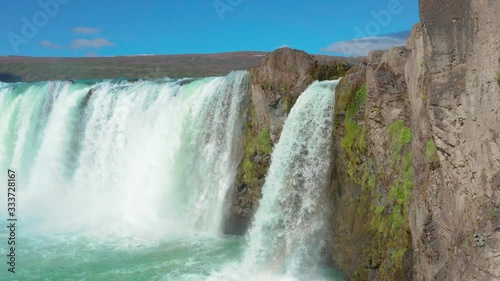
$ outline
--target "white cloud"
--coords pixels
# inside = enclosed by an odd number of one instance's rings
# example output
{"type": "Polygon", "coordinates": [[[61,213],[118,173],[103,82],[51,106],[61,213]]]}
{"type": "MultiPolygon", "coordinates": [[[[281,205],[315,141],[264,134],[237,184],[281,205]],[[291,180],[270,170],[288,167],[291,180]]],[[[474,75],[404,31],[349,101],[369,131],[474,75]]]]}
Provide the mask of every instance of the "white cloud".
{"type": "Polygon", "coordinates": [[[72,48],[76,49],[95,48],[111,47],[115,45],[114,44],[108,40],[104,38],[102,38],[90,39],[92,40],[79,38],[74,40],[73,39],[72,45],[71,43],[72,48]]]}
{"type": "Polygon", "coordinates": [[[328,52],[332,53],[348,55],[353,56],[367,56],[370,51],[377,50],[386,50],[392,47],[399,46],[404,46],[409,35],[409,31],[404,31],[406,32],[401,32],[378,37],[370,37],[360,38],[344,41],[339,42],[332,44],[325,48],[321,49],[322,52],[328,52]]]}
{"type": "Polygon", "coordinates": [[[101,32],[102,30],[98,28],[84,27],[76,27],[71,30],[76,33],[87,34],[93,34],[101,32]]]}
{"type": "Polygon", "coordinates": [[[54,49],[59,49],[60,47],[59,45],[52,42],[48,40],[42,40],[41,42],[40,40],[40,45],[47,48],[54,49]]]}

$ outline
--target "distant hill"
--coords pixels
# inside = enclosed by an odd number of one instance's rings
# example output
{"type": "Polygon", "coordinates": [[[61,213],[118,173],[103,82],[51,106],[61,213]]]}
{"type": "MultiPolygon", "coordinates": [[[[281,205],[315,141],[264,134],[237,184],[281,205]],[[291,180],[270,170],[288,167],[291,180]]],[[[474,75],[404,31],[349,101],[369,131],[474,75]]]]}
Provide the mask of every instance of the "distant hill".
{"type": "MultiPolygon", "coordinates": [[[[213,54],[158,55],[147,55],[112,57],[78,58],[52,58],[32,57],[10,56],[0,57],[0,81],[7,82],[27,82],[53,80],[90,79],[135,78],[141,78],[148,79],[169,77],[174,78],[220,76],[235,70],[245,69],[259,65],[261,61],[268,53],[248,51],[249,52],[237,52],[213,54]]],[[[352,63],[358,60],[326,56],[315,56],[322,59],[346,60],[352,63]]]]}

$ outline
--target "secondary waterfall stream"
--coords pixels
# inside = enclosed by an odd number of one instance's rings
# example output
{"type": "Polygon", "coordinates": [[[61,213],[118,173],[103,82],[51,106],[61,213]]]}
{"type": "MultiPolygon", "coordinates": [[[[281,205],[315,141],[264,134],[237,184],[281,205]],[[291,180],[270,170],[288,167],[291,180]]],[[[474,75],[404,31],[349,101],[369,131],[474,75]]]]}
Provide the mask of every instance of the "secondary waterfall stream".
{"type": "Polygon", "coordinates": [[[292,109],[286,121],[279,141],[272,154],[271,164],[263,189],[263,196],[247,238],[248,244],[241,263],[230,265],[219,276],[232,276],[230,280],[284,280],[337,280],[341,278],[333,272],[327,272],[321,265],[321,255],[327,245],[329,205],[327,187],[330,174],[331,158],[331,140],[333,127],[334,91],[337,81],[314,82],[299,98],[292,109]]]}
{"type": "MultiPolygon", "coordinates": [[[[273,151],[272,162],[263,191],[263,197],[247,238],[225,237],[220,234],[225,196],[234,180],[238,163],[238,144],[244,128],[249,95],[249,74],[245,71],[236,71],[222,78],[140,81],[121,80],[0,84],[0,180],[7,183],[6,172],[8,168],[16,170],[18,177],[18,215],[21,219],[19,223],[18,272],[20,280],[250,280],[336,280],[335,273],[325,271],[321,264],[321,256],[325,243],[328,208],[325,194],[330,168],[330,143],[333,124],[334,81],[316,82],[299,97],[287,120],[279,142],[273,151]]],[[[2,241],[0,245],[0,255],[5,256],[8,246],[2,241]]],[[[2,206],[7,198],[3,191],[0,196],[2,206]]],[[[2,207],[0,215],[6,218],[6,208],[2,207]]]]}

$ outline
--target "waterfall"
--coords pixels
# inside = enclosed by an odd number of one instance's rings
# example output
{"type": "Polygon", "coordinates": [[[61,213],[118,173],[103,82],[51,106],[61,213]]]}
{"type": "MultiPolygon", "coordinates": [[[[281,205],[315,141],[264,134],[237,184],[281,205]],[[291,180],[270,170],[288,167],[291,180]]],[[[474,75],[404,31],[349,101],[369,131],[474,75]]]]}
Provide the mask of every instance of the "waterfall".
{"type": "MultiPolygon", "coordinates": [[[[0,169],[3,175],[7,168],[16,169],[19,179],[19,212],[30,227],[62,231],[94,231],[100,234],[139,236],[149,234],[184,235],[188,233],[202,233],[219,234],[224,198],[235,177],[237,162],[236,148],[243,129],[248,96],[248,72],[238,71],[224,77],[197,79],[142,81],[129,81],[125,80],[23,83],[0,85],[0,169]]],[[[6,202],[5,192],[1,192],[1,203],[6,202]]]]}
{"type": "Polygon", "coordinates": [[[327,189],[331,170],[331,151],[334,103],[334,89],[338,81],[314,82],[298,99],[287,118],[279,140],[272,153],[271,165],[263,189],[263,195],[252,226],[247,237],[247,247],[241,263],[230,265],[221,272],[214,275],[212,280],[248,280],[256,281],[267,280],[273,281],[280,280],[340,280],[339,275],[326,273],[322,265],[321,253],[325,250],[328,234],[329,198],[327,189]],[[226,279],[221,276],[231,276],[226,279]]]}
{"type": "MultiPolygon", "coordinates": [[[[6,169],[15,169],[17,180],[16,202],[19,228],[19,278],[23,280],[112,280],[237,281],[290,281],[339,280],[338,275],[322,266],[328,228],[329,204],[327,187],[330,171],[335,81],[314,82],[298,99],[287,118],[279,141],[272,152],[272,161],[263,189],[263,196],[248,235],[244,238],[223,236],[221,232],[224,200],[236,177],[249,104],[249,76],[247,71],[235,71],[224,77],[197,79],[134,81],[121,79],[100,81],[57,81],[33,83],[0,83],[0,181],[6,183],[6,169]]],[[[4,243],[0,245],[0,255],[5,257],[10,247],[4,243]]],[[[0,206],[6,206],[6,192],[0,192],[0,206]]],[[[5,218],[7,208],[1,207],[0,217],[5,218]]]]}
{"type": "Polygon", "coordinates": [[[263,197],[260,202],[260,206],[254,218],[254,224],[249,233],[249,245],[244,262],[258,268],[263,268],[288,274],[304,280],[314,280],[311,274],[315,272],[321,260],[321,252],[325,246],[327,234],[326,224],[329,212],[327,185],[330,174],[331,158],[331,141],[333,125],[334,91],[337,81],[326,81],[313,83],[298,99],[285,123],[280,139],[272,154],[271,165],[263,189],[263,197]]]}

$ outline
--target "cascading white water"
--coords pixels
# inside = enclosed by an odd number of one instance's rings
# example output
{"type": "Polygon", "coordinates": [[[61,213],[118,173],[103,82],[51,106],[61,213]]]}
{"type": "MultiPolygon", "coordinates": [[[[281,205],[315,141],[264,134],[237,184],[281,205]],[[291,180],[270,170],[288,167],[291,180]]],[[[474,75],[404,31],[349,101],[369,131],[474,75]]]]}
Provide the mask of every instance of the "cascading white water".
{"type": "MultiPolygon", "coordinates": [[[[315,82],[300,96],[287,119],[280,139],[273,152],[271,165],[263,191],[263,196],[245,245],[241,238],[220,236],[224,198],[235,177],[239,154],[239,138],[243,132],[249,92],[248,72],[238,71],[221,78],[143,81],[95,81],[0,84],[0,181],[7,182],[5,171],[9,168],[16,170],[18,178],[18,223],[23,231],[19,233],[19,279],[27,280],[115,280],[218,281],[337,280],[336,273],[321,269],[321,255],[324,245],[328,209],[326,191],[327,178],[330,170],[330,154],[335,82],[315,82]]],[[[0,241],[0,256],[6,256],[8,247],[0,241]]],[[[0,192],[0,207],[7,202],[5,192],[0,192]]],[[[1,207],[0,217],[5,218],[7,208],[1,207]]]]}
{"type": "Polygon", "coordinates": [[[324,280],[315,275],[321,262],[321,252],[324,248],[328,230],[326,226],[329,212],[327,187],[331,163],[331,140],[333,127],[334,91],[337,81],[327,81],[313,83],[298,99],[285,123],[280,139],[273,152],[270,169],[263,188],[263,197],[254,219],[254,224],[249,234],[249,246],[243,262],[254,267],[283,273],[301,280],[324,280]]]}
{"type": "Polygon", "coordinates": [[[337,280],[342,278],[332,272],[327,274],[321,266],[321,255],[326,245],[328,226],[329,205],[327,187],[331,170],[331,141],[333,126],[334,92],[337,81],[314,82],[298,99],[285,123],[280,139],[273,152],[271,164],[263,189],[263,197],[254,219],[253,225],[247,237],[248,245],[241,263],[231,265],[221,272],[214,275],[213,280],[220,280],[221,276],[231,276],[227,280],[275,281],[280,280],[337,280]]]}
{"type": "MultiPolygon", "coordinates": [[[[0,170],[5,171],[8,167],[17,171],[20,185],[18,199],[23,218],[30,221],[30,226],[36,225],[60,231],[90,230],[100,234],[139,236],[146,234],[171,235],[202,232],[217,234],[221,224],[224,195],[234,179],[235,171],[235,146],[241,133],[248,90],[248,73],[240,70],[225,77],[194,80],[130,81],[107,81],[96,83],[47,82],[32,84],[2,84],[0,90],[0,170]]],[[[7,201],[2,191],[2,203],[7,201]]]]}

